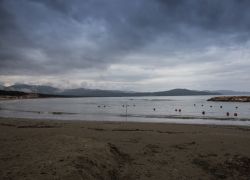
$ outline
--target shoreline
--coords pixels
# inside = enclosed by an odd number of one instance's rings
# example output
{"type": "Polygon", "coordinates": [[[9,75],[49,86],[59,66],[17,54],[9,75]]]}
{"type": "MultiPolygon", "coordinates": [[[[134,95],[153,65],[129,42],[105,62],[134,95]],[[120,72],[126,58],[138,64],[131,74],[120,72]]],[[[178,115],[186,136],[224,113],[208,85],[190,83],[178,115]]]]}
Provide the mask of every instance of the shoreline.
{"type": "Polygon", "coordinates": [[[128,122],[94,121],[60,120],[41,120],[6,118],[0,118],[0,179],[16,179],[20,180],[29,179],[47,180],[54,179],[66,180],[83,179],[165,179],[210,179],[247,179],[250,175],[250,128],[245,126],[190,125],[179,124],[128,122]]]}
{"type": "Polygon", "coordinates": [[[8,117],[0,116],[0,120],[3,119],[27,120],[32,121],[39,121],[66,122],[84,122],[107,123],[136,123],[141,124],[145,123],[150,124],[159,124],[180,125],[192,125],[197,126],[195,125],[206,126],[227,126],[246,127],[250,127],[250,122],[247,120],[224,119],[214,119],[204,118],[199,119],[190,117],[188,118],[165,118],[166,121],[162,121],[162,118],[151,118],[155,120],[156,121],[147,121],[147,119],[137,120],[131,120],[129,116],[127,120],[109,120],[103,119],[105,120],[100,120],[96,119],[96,120],[70,119],[59,119],[58,117],[54,119],[52,118],[44,118],[24,117],[8,117]]]}
{"type": "MultiPolygon", "coordinates": [[[[24,123],[33,124],[47,124],[45,123],[52,124],[69,124],[67,125],[87,124],[97,126],[101,126],[107,124],[115,125],[120,126],[124,125],[133,126],[139,126],[137,127],[143,126],[147,127],[148,126],[168,126],[186,128],[190,127],[193,128],[216,128],[221,129],[219,128],[225,129],[223,128],[236,129],[241,129],[245,131],[249,131],[250,133],[250,126],[246,125],[242,125],[222,124],[201,124],[185,123],[165,122],[150,122],[130,121],[122,121],[102,120],[104,121],[96,120],[68,120],[48,119],[44,119],[24,118],[18,118],[4,117],[0,117],[0,126],[3,125],[7,124],[8,127],[8,122],[20,124],[24,123]],[[1,122],[3,121],[4,123],[1,122]]],[[[15,127],[19,128],[18,125],[15,127]]]]}

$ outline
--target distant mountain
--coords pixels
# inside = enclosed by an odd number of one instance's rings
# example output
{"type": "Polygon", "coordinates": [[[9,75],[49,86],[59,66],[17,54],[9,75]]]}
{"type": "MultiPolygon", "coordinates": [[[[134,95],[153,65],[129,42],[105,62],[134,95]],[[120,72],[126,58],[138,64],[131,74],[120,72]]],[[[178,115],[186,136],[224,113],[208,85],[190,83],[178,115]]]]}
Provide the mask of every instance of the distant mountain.
{"type": "Polygon", "coordinates": [[[35,98],[41,98],[58,97],[69,97],[67,96],[54,95],[48,94],[32,93],[23,92],[19,91],[14,91],[0,90],[0,99],[18,99],[35,98]]]}
{"type": "Polygon", "coordinates": [[[28,95],[28,93],[24,92],[16,91],[12,91],[0,90],[0,97],[3,96],[21,96],[28,95]]]}
{"type": "Polygon", "coordinates": [[[56,95],[54,94],[58,94],[62,91],[59,89],[54,87],[43,85],[35,85],[19,84],[14,84],[16,85],[9,86],[4,89],[4,90],[11,91],[19,91],[29,93],[34,93],[49,94],[56,95]]]}
{"type": "Polygon", "coordinates": [[[217,91],[213,91],[224,95],[250,95],[250,92],[237,91],[227,90],[215,90],[217,91]]]}
{"type": "Polygon", "coordinates": [[[109,97],[113,96],[115,97],[124,96],[128,96],[132,94],[134,94],[133,93],[122,91],[111,90],[107,90],[91,89],[79,88],[77,89],[67,89],[60,93],[60,95],[73,96],[79,96],[96,97],[109,97]]]}
{"type": "Polygon", "coordinates": [[[41,85],[34,85],[20,84],[16,84],[8,87],[3,88],[8,91],[17,91],[29,93],[34,93],[45,94],[63,96],[84,97],[118,97],[139,96],[178,96],[199,95],[219,95],[221,94],[217,92],[201,91],[185,89],[173,89],[168,91],[150,92],[133,92],[113,90],[88,89],[84,88],[70,89],[62,90],[54,87],[41,85]]]}
{"type": "Polygon", "coordinates": [[[5,86],[4,86],[0,84],[0,90],[4,90],[5,86]]]}
{"type": "Polygon", "coordinates": [[[185,89],[174,89],[169,91],[155,92],[130,92],[109,90],[89,89],[80,88],[78,89],[69,89],[64,91],[59,95],[64,95],[71,96],[69,95],[78,96],[97,97],[108,97],[133,96],[176,96],[195,95],[219,95],[219,93],[214,93],[203,91],[197,91],[185,89]]]}
{"type": "Polygon", "coordinates": [[[221,94],[217,92],[201,91],[194,90],[184,89],[171,89],[173,90],[158,92],[153,92],[154,96],[181,96],[196,95],[219,95],[221,94]]]}
{"type": "Polygon", "coordinates": [[[58,88],[53,87],[44,85],[36,85],[20,84],[16,84],[11,86],[5,87],[2,85],[0,85],[0,90],[13,91],[17,91],[29,93],[36,93],[54,95],[64,96],[91,97],[106,97],[137,96],[177,96],[198,95],[250,95],[250,92],[235,91],[229,90],[219,90],[211,91],[205,90],[207,91],[201,91],[185,89],[173,89],[168,91],[150,92],[141,92],[125,91],[111,90],[91,89],[81,88],[71,89],[67,89],[63,90],[58,88]]]}

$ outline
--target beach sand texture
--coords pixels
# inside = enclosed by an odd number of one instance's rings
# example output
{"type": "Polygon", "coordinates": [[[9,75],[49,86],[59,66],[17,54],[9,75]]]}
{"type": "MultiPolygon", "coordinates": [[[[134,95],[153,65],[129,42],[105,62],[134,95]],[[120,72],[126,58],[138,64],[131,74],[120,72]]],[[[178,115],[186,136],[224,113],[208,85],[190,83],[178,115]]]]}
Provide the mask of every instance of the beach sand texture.
{"type": "Polygon", "coordinates": [[[156,180],[165,179],[250,179],[250,127],[245,127],[202,125],[185,125],[154,123],[138,123],[104,122],[65,121],[33,120],[0,118],[0,180],[62,180],[115,179],[127,180],[132,179],[154,179],[156,180]]]}

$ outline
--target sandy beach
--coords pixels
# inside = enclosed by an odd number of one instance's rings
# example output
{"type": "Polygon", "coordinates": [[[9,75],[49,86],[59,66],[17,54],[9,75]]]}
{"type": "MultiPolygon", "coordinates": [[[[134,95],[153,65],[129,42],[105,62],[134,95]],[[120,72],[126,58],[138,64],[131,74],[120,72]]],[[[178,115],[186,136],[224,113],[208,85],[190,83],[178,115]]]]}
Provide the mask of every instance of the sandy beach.
{"type": "Polygon", "coordinates": [[[64,121],[60,121],[17,119],[0,118],[0,180],[49,180],[53,179],[60,180],[97,179],[121,179],[125,180],[132,179],[222,179],[250,179],[250,127],[230,126],[196,125],[185,125],[154,123],[133,123],[111,122],[64,121]]]}

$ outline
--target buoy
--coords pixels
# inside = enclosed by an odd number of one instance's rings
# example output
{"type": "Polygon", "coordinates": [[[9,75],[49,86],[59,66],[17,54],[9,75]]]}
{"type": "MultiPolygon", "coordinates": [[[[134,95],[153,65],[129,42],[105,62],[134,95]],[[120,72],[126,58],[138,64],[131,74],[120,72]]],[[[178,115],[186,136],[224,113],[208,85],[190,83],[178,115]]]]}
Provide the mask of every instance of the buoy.
{"type": "Polygon", "coordinates": [[[237,109],[238,109],[238,106],[234,107],[237,109]]]}
{"type": "Polygon", "coordinates": [[[179,109],[179,112],[181,112],[181,109],[179,109]]]}
{"type": "Polygon", "coordinates": [[[157,109],[153,108],[154,111],[157,109]]]}
{"type": "Polygon", "coordinates": [[[228,117],[230,115],[228,111],[226,114],[228,117]]]}
{"type": "Polygon", "coordinates": [[[237,116],[239,114],[235,113],[234,112],[234,116],[237,116]]]}
{"type": "Polygon", "coordinates": [[[202,111],[202,114],[205,115],[205,111],[202,111]]]}
{"type": "Polygon", "coordinates": [[[201,106],[203,107],[205,105],[202,104],[201,106]]]}
{"type": "Polygon", "coordinates": [[[176,112],[179,110],[175,109],[176,112]]]}

